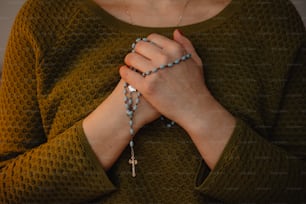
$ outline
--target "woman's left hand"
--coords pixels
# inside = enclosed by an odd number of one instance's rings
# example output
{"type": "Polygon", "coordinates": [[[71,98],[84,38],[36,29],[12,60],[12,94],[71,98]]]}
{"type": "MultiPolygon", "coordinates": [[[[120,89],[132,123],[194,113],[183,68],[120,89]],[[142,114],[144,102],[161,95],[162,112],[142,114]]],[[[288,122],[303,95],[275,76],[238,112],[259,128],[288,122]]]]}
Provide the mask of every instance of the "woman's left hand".
{"type": "Polygon", "coordinates": [[[158,34],[150,34],[147,38],[150,42],[141,41],[136,44],[135,51],[128,54],[125,59],[125,63],[129,66],[133,67],[142,72],[148,71],[160,66],[161,65],[170,63],[188,53],[192,55],[191,59],[182,62],[170,68],[163,69],[144,77],[137,73],[129,69],[125,66],[120,69],[121,77],[127,82],[141,92],[145,99],[155,107],[161,114],[174,121],[179,123],[183,123],[182,119],[188,117],[187,113],[192,113],[199,106],[198,102],[210,95],[204,81],[202,61],[195,51],[193,44],[177,30],[175,30],[173,34],[173,40],[158,34]]]}

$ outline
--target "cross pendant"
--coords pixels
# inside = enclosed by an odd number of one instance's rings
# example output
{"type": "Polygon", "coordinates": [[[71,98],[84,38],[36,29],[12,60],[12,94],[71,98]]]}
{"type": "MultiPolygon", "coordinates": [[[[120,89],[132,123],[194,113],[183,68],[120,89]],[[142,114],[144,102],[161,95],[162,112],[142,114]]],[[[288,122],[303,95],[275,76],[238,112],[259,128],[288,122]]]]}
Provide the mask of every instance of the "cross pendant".
{"type": "Polygon", "coordinates": [[[132,170],[132,177],[136,177],[135,165],[136,166],[137,165],[137,161],[134,156],[133,154],[129,160],[129,164],[133,165],[131,166],[132,170]]]}

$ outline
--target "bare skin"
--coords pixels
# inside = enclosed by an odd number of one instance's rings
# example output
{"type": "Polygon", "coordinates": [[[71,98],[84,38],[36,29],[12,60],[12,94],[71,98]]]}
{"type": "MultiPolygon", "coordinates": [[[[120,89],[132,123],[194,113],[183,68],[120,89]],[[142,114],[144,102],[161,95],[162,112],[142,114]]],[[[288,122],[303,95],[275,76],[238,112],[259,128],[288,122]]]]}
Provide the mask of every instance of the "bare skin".
{"type": "Polygon", "coordinates": [[[182,21],[181,21],[179,26],[192,24],[206,20],[214,16],[224,9],[232,0],[190,0],[188,3],[188,0],[120,0],[116,0],[112,1],[106,0],[94,0],[97,4],[112,15],[121,20],[130,23],[137,25],[148,27],[172,27],[178,25],[180,16],[183,15],[182,21]]]}
{"type": "MultiPolygon", "coordinates": [[[[91,146],[105,170],[108,170],[116,161],[128,144],[130,140],[128,121],[125,112],[125,108],[122,101],[123,85],[123,80],[129,83],[141,92],[143,96],[136,115],[134,128],[136,132],[144,125],[151,122],[156,119],[162,114],[181,125],[188,133],[203,158],[210,168],[213,169],[220,157],[234,129],[236,121],[234,117],[216,101],[207,88],[203,76],[203,68],[201,59],[198,56],[189,40],[176,30],[173,35],[173,40],[157,34],[152,34],[147,37],[156,44],[155,45],[148,43],[138,43],[136,47],[136,53],[129,53],[125,58],[125,64],[141,69],[139,71],[145,71],[150,70],[154,67],[170,62],[180,57],[187,52],[192,54],[192,58],[178,65],[175,69],[171,69],[160,72],[148,77],[144,78],[124,66],[120,68],[120,74],[122,78],[118,85],[109,97],[94,111],[84,120],[83,125],[84,131],[91,146]],[[174,100],[178,102],[175,105],[171,102],[174,100]],[[100,121],[104,121],[101,125],[100,121]]],[[[131,0],[128,5],[139,5],[146,6],[154,4],[155,12],[162,14],[164,6],[172,4],[183,8],[185,1],[151,1],[147,4],[144,4],[148,1],[131,0]]],[[[121,8],[126,6],[117,1],[110,3],[109,1],[97,0],[99,5],[108,5],[113,4],[113,9],[108,11],[120,19],[128,22],[128,18],[121,8]]],[[[160,19],[156,19],[154,26],[162,27],[167,26],[174,26],[176,22],[166,22],[160,19]]],[[[209,1],[190,1],[190,10],[193,6],[198,7],[200,2],[204,2],[209,3],[209,1]]],[[[138,19],[136,10],[134,23],[146,26],[146,23],[138,19]]],[[[194,16],[186,8],[186,14],[191,17],[187,19],[198,19],[194,16]]],[[[224,3],[223,6],[214,11],[221,10],[228,4],[224,3]]],[[[193,22],[182,21],[182,24],[195,23],[193,22]]],[[[177,16],[178,13],[173,12],[173,16],[177,16]]]]}

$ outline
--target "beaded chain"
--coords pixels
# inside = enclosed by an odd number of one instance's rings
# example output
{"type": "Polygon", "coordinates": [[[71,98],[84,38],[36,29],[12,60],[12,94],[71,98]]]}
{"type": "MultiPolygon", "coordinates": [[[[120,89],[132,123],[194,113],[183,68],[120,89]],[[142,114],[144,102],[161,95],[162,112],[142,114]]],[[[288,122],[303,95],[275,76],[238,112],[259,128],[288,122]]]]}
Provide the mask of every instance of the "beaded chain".
{"type": "MultiPolygon", "coordinates": [[[[129,118],[129,132],[131,136],[131,140],[130,140],[129,144],[131,151],[131,156],[128,163],[132,165],[132,177],[136,177],[136,173],[135,166],[136,166],[138,161],[136,160],[134,150],[134,140],[133,140],[135,133],[133,126],[134,124],[134,116],[137,109],[138,104],[140,103],[140,99],[141,93],[138,91],[133,87],[126,82],[124,84],[124,101],[126,109],[126,113],[129,118]]],[[[185,55],[184,55],[180,58],[170,63],[162,65],[151,70],[142,73],[138,70],[133,67],[128,67],[132,70],[139,73],[144,77],[150,75],[166,68],[170,68],[190,58],[191,58],[191,54],[187,54],[185,55]]],[[[137,38],[135,42],[132,45],[132,52],[135,52],[135,48],[137,43],[141,41],[142,41],[150,43],[154,43],[145,38],[137,38]]],[[[167,124],[167,127],[171,127],[175,124],[172,120],[171,122],[167,124]]],[[[161,120],[167,120],[163,117],[161,117],[161,120]]]]}

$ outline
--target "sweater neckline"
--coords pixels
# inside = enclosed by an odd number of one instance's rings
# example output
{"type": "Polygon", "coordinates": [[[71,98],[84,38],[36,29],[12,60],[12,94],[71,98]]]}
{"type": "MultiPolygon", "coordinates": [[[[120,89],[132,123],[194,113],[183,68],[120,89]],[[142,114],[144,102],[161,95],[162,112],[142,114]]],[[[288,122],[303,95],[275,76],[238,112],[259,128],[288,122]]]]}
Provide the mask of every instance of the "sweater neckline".
{"type": "Polygon", "coordinates": [[[174,29],[178,28],[185,32],[195,32],[208,30],[214,27],[218,26],[228,19],[240,8],[242,4],[241,0],[233,0],[222,10],[214,16],[206,20],[196,23],[182,26],[170,27],[147,27],[138,25],[134,25],[119,19],[109,13],[92,0],[85,0],[85,6],[92,12],[94,12],[97,17],[103,19],[103,24],[123,32],[136,33],[143,32],[147,33],[158,32],[162,33],[167,32],[173,32],[174,29]]]}

